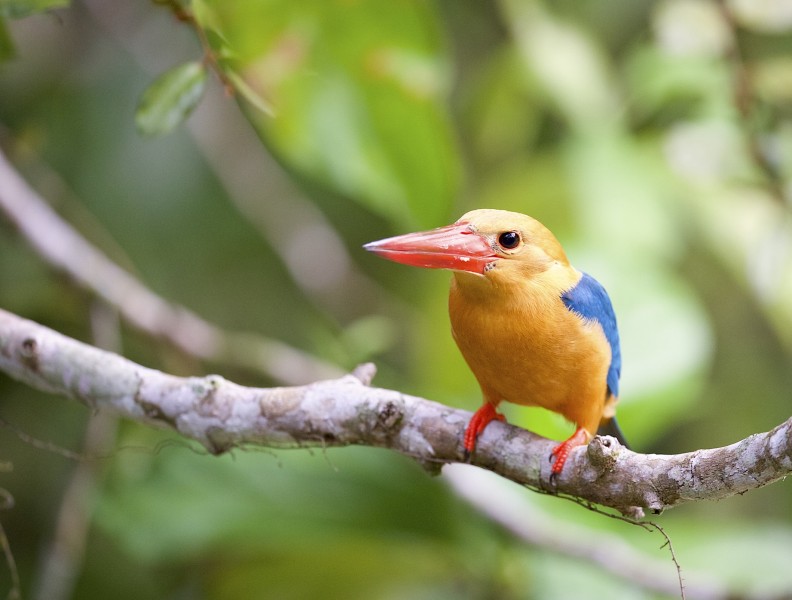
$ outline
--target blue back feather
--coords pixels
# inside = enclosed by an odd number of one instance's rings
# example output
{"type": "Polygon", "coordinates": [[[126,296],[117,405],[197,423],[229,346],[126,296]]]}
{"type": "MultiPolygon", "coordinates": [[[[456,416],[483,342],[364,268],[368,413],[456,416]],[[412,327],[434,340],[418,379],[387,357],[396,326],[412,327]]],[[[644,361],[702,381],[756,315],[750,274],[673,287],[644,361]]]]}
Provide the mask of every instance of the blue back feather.
{"type": "Polygon", "coordinates": [[[590,275],[583,273],[582,277],[576,285],[562,294],[561,298],[566,307],[586,320],[593,320],[599,323],[611,348],[612,357],[607,376],[607,387],[611,394],[618,397],[621,366],[621,358],[619,338],[615,314],[609,297],[603,286],[590,275]]]}

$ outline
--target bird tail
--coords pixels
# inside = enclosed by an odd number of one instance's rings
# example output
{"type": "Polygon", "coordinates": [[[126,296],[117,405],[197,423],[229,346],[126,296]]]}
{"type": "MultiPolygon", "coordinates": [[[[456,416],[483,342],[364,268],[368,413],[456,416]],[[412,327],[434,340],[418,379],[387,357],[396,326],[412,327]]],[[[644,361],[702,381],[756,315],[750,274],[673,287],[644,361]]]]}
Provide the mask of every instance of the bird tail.
{"type": "Polygon", "coordinates": [[[615,417],[605,419],[601,422],[597,432],[598,435],[608,435],[617,438],[620,443],[629,449],[630,446],[621,430],[615,417]]]}

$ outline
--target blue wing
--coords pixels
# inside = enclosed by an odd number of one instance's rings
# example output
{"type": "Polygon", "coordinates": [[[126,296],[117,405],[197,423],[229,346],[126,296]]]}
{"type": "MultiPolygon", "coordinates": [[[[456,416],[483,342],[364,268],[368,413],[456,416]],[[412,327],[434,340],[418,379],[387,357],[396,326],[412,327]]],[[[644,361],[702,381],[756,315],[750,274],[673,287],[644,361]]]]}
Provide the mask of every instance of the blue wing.
{"type": "Polygon", "coordinates": [[[618,397],[621,366],[621,358],[619,337],[615,314],[609,297],[603,286],[592,277],[583,272],[582,278],[576,285],[562,294],[561,298],[566,307],[586,320],[594,320],[601,325],[611,349],[612,358],[607,377],[607,386],[611,394],[618,397]]]}

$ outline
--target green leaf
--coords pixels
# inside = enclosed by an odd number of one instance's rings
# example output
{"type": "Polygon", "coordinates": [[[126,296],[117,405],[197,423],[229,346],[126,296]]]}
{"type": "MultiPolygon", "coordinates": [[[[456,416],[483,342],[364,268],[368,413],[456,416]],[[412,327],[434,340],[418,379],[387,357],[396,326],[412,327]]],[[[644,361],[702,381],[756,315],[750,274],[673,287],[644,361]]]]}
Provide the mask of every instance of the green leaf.
{"type": "Polygon", "coordinates": [[[42,12],[56,8],[65,7],[70,4],[70,0],[0,0],[0,17],[7,18],[19,18],[42,12]]]}
{"type": "Polygon", "coordinates": [[[201,62],[196,61],[183,64],[173,68],[160,76],[148,87],[141,97],[135,116],[138,130],[145,135],[153,136],[167,134],[186,119],[201,99],[206,84],[206,69],[201,62]]]}
{"type": "Polygon", "coordinates": [[[241,0],[235,1],[193,0],[195,14],[234,86],[251,122],[272,152],[292,171],[331,192],[349,197],[401,225],[445,223],[459,183],[461,167],[445,99],[450,68],[439,20],[428,3],[418,0],[407,0],[396,3],[379,0],[342,1],[338,0],[241,0]]]}
{"type": "Polygon", "coordinates": [[[15,56],[15,50],[14,45],[6,24],[5,18],[0,17],[0,62],[8,60],[15,56]]]}

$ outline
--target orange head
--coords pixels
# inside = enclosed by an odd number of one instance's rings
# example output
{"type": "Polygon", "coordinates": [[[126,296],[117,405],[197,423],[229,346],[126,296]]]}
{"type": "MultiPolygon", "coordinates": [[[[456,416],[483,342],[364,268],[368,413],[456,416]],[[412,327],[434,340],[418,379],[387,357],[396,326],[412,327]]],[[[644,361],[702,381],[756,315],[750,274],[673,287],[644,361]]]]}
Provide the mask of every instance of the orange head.
{"type": "Polygon", "coordinates": [[[553,264],[569,265],[568,260],[561,246],[552,233],[539,222],[529,216],[514,212],[491,209],[480,209],[467,212],[456,223],[429,231],[407,234],[369,243],[364,248],[394,262],[429,268],[449,269],[461,273],[470,273],[496,282],[503,278],[511,279],[517,276],[529,277],[545,271],[553,264]]]}

